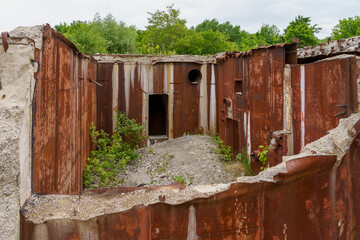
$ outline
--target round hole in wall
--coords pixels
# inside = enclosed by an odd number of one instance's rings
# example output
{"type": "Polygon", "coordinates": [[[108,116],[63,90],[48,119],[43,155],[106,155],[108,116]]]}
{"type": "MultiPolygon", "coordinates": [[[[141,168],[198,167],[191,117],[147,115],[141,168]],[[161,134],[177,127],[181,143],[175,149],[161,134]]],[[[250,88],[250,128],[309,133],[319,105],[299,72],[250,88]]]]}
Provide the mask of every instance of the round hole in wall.
{"type": "Polygon", "coordinates": [[[202,77],[201,72],[197,69],[191,69],[188,73],[188,79],[191,83],[195,84],[199,82],[200,81],[202,77]]]}

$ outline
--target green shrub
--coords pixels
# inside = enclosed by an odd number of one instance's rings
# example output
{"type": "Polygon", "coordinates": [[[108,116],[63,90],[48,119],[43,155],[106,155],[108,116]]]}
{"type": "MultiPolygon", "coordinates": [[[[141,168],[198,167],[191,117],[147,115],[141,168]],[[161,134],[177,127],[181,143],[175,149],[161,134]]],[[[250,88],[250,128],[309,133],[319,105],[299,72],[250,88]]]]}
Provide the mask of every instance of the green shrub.
{"type": "Polygon", "coordinates": [[[267,163],[268,156],[267,156],[269,149],[269,148],[270,147],[261,145],[257,148],[261,149],[261,153],[260,151],[257,155],[258,156],[260,161],[264,166],[260,168],[262,169],[260,170],[265,170],[269,167],[265,166],[267,163]]]}
{"type": "Polygon", "coordinates": [[[174,176],[172,179],[176,182],[180,183],[184,185],[186,185],[185,181],[186,181],[185,177],[182,175],[176,175],[178,176],[174,176]]]}
{"type": "Polygon", "coordinates": [[[139,155],[136,150],[144,139],[143,133],[144,126],[137,123],[136,120],[127,118],[125,114],[117,111],[115,118],[116,122],[114,134],[111,136],[102,130],[98,131],[92,122],[90,129],[91,142],[96,145],[97,149],[91,152],[86,165],[83,177],[83,180],[85,187],[93,188],[97,186],[100,187],[105,187],[114,186],[123,180],[117,179],[117,174],[122,171],[124,171],[125,166],[131,161],[137,159],[139,155]]]}
{"type": "Polygon", "coordinates": [[[231,146],[226,145],[224,141],[219,138],[221,137],[217,136],[211,136],[212,140],[219,146],[217,147],[219,148],[215,149],[215,153],[217,154],[219,158],[228,162],[231,162],[232,160],[232,153],[231,146]]]}

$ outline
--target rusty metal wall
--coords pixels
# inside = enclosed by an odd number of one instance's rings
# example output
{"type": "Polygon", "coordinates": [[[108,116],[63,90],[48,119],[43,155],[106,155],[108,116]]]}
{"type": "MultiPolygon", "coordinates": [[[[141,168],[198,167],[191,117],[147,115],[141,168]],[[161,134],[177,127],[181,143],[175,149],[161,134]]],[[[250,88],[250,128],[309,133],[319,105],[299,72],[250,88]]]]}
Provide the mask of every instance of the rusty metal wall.
{"type": "Polygon", "coordinates": [[[286,48],[278,47],[276,48],[267,48],[252,50],[251,54],[241,55],[231,55],[223,62],[218,63],[218,73],[217,77],[218,95],[217,102],[218,106],[218,127],[219,135],[226,143],[230,145],[235,152],[240,152],[241,148],[247,149],[249,153],[257,149],[258,145],[268,145],[269,135],[271,131],[283,130],[283,78],[286,48]],[[234,136],[237,138],[235,141],[234,136]]]}
{"type": "Polygon", "coordinates": [[[345,240],[356,239],[360,238],[359,225],[359,207],[356,201],[358,195],[359,175],[360,134],[358,134],[347,153],[343,158],[339,167],[335,168],[336,160],[336,155],[312,155],[291,160],[286,163],[287,173],[280,173],[275,176],[276,182],[235,183],[226,191],[204,198],[196,199],[182,204],[174,205],[162,203],[146,206],[140,205],[124,212],[105,215],[92,218],[88,221],[62,220],[51,220],[39,225],[26,221],[22,212],[22,239],[96,239],[253,239],[257,240],[268,239],[306,239],[313,240],[324,239],[345,240]]]}
{"type": "MultiPolygon", "coordinates": [[[[205,68],[206,75],[200,81],[205,81],[206,101],[214,101],[213,106],[207,102],[202,106],[200,106],[200,95],[201,83],[193,84],[188,80],[188,72],[193,69],[197,69],[201,72],[202,65],[190,62],[178,63],[158,63],[154,65],[130,62],[118,64],[119,71],[118,84],[118,106],[119,110],[125,112],[128,117],[136,119],[140,123],[147,124],[148,118],[148,96],[151,94],[164,94],[171,98],[172,104],[168,109],[168,116],[172,121],[172,126],[167,133],[173,137],[179,137],[186,133],[200,133],[205,131],[201,125],[200,116],[200,112],[202,108],[206,108],[206,121],[205,128],[211,129],[210,123],[215,125],[216,118],[211,122],[210,107],[216,108],[215,100],[216,96],[215,91],[215,72],[210,65],[205,68]]],[[[110,97],[114,83],[110,83],[113,78],[113,67],[114,63],[99,63],[99,69],[98,74],[100,83],[104,85],[103,87],[97,87],[98,91],[98,110],[99,114],[98,123],[98,127],[103,129],[110,133],[109,126],[111,125],[113,113],[111,103],[112,102],[106,99],[110,97]],[[108,110],[111,109],[112,113],[108,110]]],[[[213,111],[214,117],[217,112],[213,111]]],[[[169,99],[168,104],[171,104],[169,99]]]]}
{"type": "Polygon", "coordinates": [[[340,59],[327,60],[304,65],[292,65],[292,72],[293,119],[294,153],[299,153],[303,146],[325,135],[330,130],[337,126],[341,118],[348,117],[357,107],[356,66],[356,57],[349,57],[340,59]]]}
{"type": "MultiPolygon", "coordinates": [[[[197,69],[199,72],[201,69],[201,65],[194,63],[174,63],[174,94],[173,117],[173,136],[178,137],[182,136],[185,132],[189,133],[202,132],[203,130],[199,128],[199,111],[200,89],[200,84],[192,84],[188,79],[188,72],[192,69],[197,69]]],[[[206,81],[206,79],[202,79],[201,81],[206,81]]]]}
{"type": "Polygon", "coordinates": [[[41,54],[40,69],[36,88],[34,108],[33,153],[33,192],[41,194],[55,193],[60,194],[72,194],[79,193],[82,188],[82,171],[91,148],[89,137],[90,122],[96,122],[96,94],[94,84],[88,82],[90,78],[96,81],[96,62],[82,55],[72,43],[56,32],[48,24],[44,30],[44,38],[43,49],[41,54]]]}
{"type": "Polygon", "coordinates": [[[113,85],[112,81],[113,67],[114,64],[110,63],[104,63],[99,65],[98,63],[97,80],[101,86],[97,85],[96,87],[97,99],[97,130],[103,129],[106,133],[112,134],[112,130],[113,126],[112,121],[113,114],[112,97],[113,85]]]}

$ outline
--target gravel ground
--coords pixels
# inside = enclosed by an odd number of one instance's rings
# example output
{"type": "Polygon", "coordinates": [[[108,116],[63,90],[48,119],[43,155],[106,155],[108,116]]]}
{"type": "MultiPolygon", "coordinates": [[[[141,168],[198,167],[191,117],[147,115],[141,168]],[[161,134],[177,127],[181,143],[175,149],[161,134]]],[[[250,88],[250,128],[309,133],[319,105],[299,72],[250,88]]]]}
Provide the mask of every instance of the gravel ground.
{"type": "Polygon", "coordinates": [[[232,167],[227,166],[218,157],[214,150],[217,146],[209,136],[195,135],[187,135],[174,139],[170,139],[166,141],[157,143],[146,148],[140,149],[139,152],[143,157],[130,163],[127,167],[125,172],[119,175],[119,179],[124,179],[123,186],[129,187],[148,186],[153,184],[160,185],[166,185],[175,181],[182,182],[188,186],[191,185],[223,183],[228,183],[232,180],[235,180],[239,173],[234,172],[232,167]]]}

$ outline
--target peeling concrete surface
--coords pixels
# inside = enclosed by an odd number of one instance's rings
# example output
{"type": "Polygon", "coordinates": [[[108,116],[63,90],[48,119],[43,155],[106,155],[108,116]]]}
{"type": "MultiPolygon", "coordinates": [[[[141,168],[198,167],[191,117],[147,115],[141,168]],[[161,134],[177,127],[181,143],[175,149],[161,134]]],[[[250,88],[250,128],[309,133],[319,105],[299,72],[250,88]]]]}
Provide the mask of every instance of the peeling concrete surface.
{"type": "Polygon", "coordinates": [[[317,45],[318,46],[305,47],[297,50],[297,55],[299,59],[321,56],[328,56],[340,54],[345,53],[350,53],[359,52],[360,54],[360,36],[356,36],[351,38],[338,40],[334,41],[330,41],[329,43],[317,45]]]}
{"type": "Polygon", "coordinates": [[[123,62],[143,64],[169,63],[182,62],[187,62],[208,63],[216,63],[216,58],[213,56],[186,55],[175,55],[171,56],[153,55],[134,55],[136,54],[128,55],[122,54],[116,55],[96,54],[92,55],[96,60],[103,63],[110,62],[110,63],[117,62],[123,62]]]}
{"type": "Polygon", "coordinates": [[[127,193],[104,195],[87,195],[85,191],[83,195],[69,196],[71,195],[33,195],[28,202],[24,209],[24,213],[29,221],[39,224],[52,219],[71,219],[84,221],[96,216],[124,211],[138,205],[149,205],[161,202],[169,204],[180,204],[198,198],[208,197],[216,193],[227,190],[231,184],[220,184],[216,185],[212,185],[198,186],[184,189],[165,186],[153,190],[150,188],[137,190],[127,193]]]}
{"type": "Polygon", "coordinates": [[[360,112],[352,114],[349,118],[340,119],[339,125],[334,129],[330,130],[328,134],[321,138],[315,141],[308,144],[302,149],[301,154],[323,154],[336,155],[339,162],[340,161],[348,149],[356,134],[356,131],[354,127],[355,123],[360,119],[360,112]]]}
{"type": "MultiPolygon", "coordinates": [[[[0,91],[0,182],[0,227],[0,239],[9,240],[19,238],[20,225],[19,220],[19,208],[31,194],[31,145],[32,123],[32,102],[35,83],[34,74],[34,70],[37,66],[33,63],[35,47],[34,41],[28,38],[16,39],[9,37],[9,47],[6,54],[0,42],[0,76],[2,88],[0,91]]],[[[34,35],[41,34],[35,30],[34,35]]]]}
{"type": "Polygon", "coordinates": [[[43,34],[44,25],[35,25],[37,26],[26,27],[20,26],[9,32],[10,37],[18,37],[22,38],[26,37],[31,39],[35,41],[35,47],[39,49],[41,49],[42,48],[43,34]]]}

